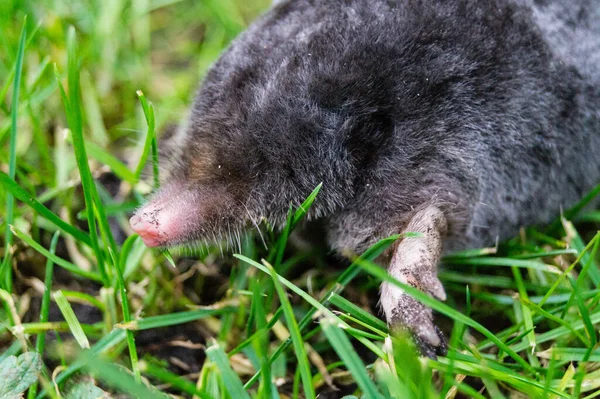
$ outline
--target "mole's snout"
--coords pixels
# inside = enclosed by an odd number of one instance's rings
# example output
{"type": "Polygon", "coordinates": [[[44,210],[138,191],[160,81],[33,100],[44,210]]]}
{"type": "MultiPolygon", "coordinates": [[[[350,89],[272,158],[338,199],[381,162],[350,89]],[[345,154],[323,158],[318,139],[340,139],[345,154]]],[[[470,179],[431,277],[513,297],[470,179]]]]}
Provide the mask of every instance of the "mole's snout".
{"type": "Polygon", "coordinates": [[[196,193],[184,189],[179,185],[173,184],[158,191],[149,202],[136,211],[129,221],[131,227],[142,239],[145,245],[149,247],[163,247],[175,245],[189,241],[192,233],[198,224],[199,216],[199,206],[196,193]]]}
{"type": "Polygon", "coordinates": [[[142,239],[145,245],[149,247],[155,247],[160,246],[163,242],[165,238],[161,239],[160,225],[157,219],[151,219],[148,214],[149,213],[141,212],[131,217],[129,221],[131,227],[142,239]]]}

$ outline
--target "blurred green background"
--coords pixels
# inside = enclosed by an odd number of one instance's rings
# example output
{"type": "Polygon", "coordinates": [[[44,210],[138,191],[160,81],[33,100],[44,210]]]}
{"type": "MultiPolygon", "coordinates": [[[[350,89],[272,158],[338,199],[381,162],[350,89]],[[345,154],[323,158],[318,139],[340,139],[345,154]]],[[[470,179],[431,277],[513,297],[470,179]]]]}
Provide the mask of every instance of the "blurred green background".
{"type": "Polygon", "coordinates": [[[102,146],[112,143],[117,155],[124,146],[136,143],[142,122],[136,90],[142,90],[155,105],[158,132],[165,122],[178,122],[184,117],[194,92],[207,69],[227,44],[269,5],[269,0],[213,0],[203,1],[143,0],[37,1],[1,0],[0,5],[0,83],[1,87],[0,134],[0,162],[7,163],[7,134],[10,128],[10,93],[19,38],[24,16],[27,15],[28,42],[24,62],[21,95],[21,113],[18,146],[19,157],[38,172],[30,176],[32,185],[52,178],[56,173],[51,151],[46,153],[47,145],[31,145],[36,142],[52,141],[57,128],[65,127],[64,114],[53,71],[53,64],[57,65],[58,71],[66,74],[66,31],[71,24],[77,29],[85,126],[93,142],[102,146]]]}

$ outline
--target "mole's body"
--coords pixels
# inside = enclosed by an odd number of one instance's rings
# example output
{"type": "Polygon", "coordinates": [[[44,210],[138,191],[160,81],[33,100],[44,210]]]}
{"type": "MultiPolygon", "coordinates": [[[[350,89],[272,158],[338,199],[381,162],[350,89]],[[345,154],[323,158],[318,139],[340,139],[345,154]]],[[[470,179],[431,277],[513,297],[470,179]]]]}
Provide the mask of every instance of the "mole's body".
{"type": "MultiPolygon", "coordinates": [[[[266,218],[277,225],[283,223],[290,203],[298,204],[322,181],[324,187],[308,216],[325,219],[332,248],[360,252],[381,238],[407,230],[423,232],[423,237],[402,240],[396,248],[389,269],[394,276],[442,299],[446,297],[435,273],[441,250],[494,244],[517,233],[521,226],[547,222],[557,216],[561,207],[569,207],[600,180],[600,0],[439,0],[291,0],[277,5],[236,40],[211,69],[193,105],[187,126],[169,140],[168,176],[162,190],[132,218],[132,225],[150,246],[172,245],[222,236],[266,218]]],[[[428,352],[443,344],[431,321],[431,312],[395,288],[383,285],[381,302],[388,321],[409,326],[428,352]]]]}

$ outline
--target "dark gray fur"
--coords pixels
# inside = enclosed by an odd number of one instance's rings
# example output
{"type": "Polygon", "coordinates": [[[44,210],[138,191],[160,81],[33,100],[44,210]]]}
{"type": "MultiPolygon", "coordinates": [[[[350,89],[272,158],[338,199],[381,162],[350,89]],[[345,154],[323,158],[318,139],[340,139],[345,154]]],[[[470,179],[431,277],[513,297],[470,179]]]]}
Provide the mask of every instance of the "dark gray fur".
{"type": "MultiPolygon", "coordinates": [[[[324,186],[308,217],[324,219],[331,247],[342,253],[359,253],[378,240],[403,231],[407,225],[421,227],[426,241],[405,241],[396,248],[390,271],[395,277],[443,300],[446,296],[435,272],[443,242],[443,250],[489,245],[517,234],[519,227],[548,222],[600,181],[600,0],[293,0],[279,3],[237,39],[210,70],[194,102],[187,125],[167,141],[170,150],[167,183],[141,214],[146,226],[159,231],[160,244],[169,245],[230,235],[265,217],[274,225],[283,225],[290,204],[299,205],[321,181],[324,186]],[[179,217],[177,227],[159,225],[172,215],[179,217]]],[[[382,287],[382,305],[389,321],[412,329],[426,354],[443,353],[444,339],[432,322],[431,311],[388,284],[382,287]]]]}
{"type": "MultiPolygon", "coordinates": [[[[210,192],[209,186],[223,186],[231,196],[222,215],[231,229],[265,217],[281,224],[290,203],[299,204],[320,181],[325,185],[309,215],[327,219],[331,246],[338,250],[361,251],[378,239],[400,231],[415,208],[433,202],[444,210],[450,223],[446,249],[491,244],[516,234],[521,226],[547,222],[600,180],[600,92],[598,59],[600,55],[600,1],[460,0],[447,1],[417,0],[292,0],[277,5],[234,41],[209,72],[193,104],[188,124],[173,140],[169,182],[200,192],[210,192]],[[215,155],[202,180],[190,177],[191,159],[203,156],[206,147],[215,155]]],[[[201,219],[188,238],[197,239],[222,228],[217,222],[207,229],[201,219]]]]}

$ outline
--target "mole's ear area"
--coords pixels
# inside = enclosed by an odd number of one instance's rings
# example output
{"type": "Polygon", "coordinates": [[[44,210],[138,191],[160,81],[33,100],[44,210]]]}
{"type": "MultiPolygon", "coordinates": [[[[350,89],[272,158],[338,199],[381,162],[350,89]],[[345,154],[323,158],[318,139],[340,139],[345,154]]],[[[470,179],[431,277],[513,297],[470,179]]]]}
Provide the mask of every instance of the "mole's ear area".
{"type": "MultiPolygon", "coordinates": [[[[446,300],[446,295],[444,289],[437,276],[437,265],[441,256],[442,244],[442,238],[447,230],[447,222],[444,213],[435,206],[429,206],[415,213],[404,230],[405,233],[411,232],[420,233],[421,237],[408,237],[401,240],[394,251],[388,270],[389,274],[398,280],[419,289],[440,300],[446,300]]],[[[398,328],[407,329],[414,335],[423,355],[434,358],[438,355],[445,355],[447,348],[445,338],[439,329],[434,325],[432,310],[406,293],[398,287],[388,283],[384,283],[381,288],[381,304],[388,322],[392,328],[398,328]]]]}

